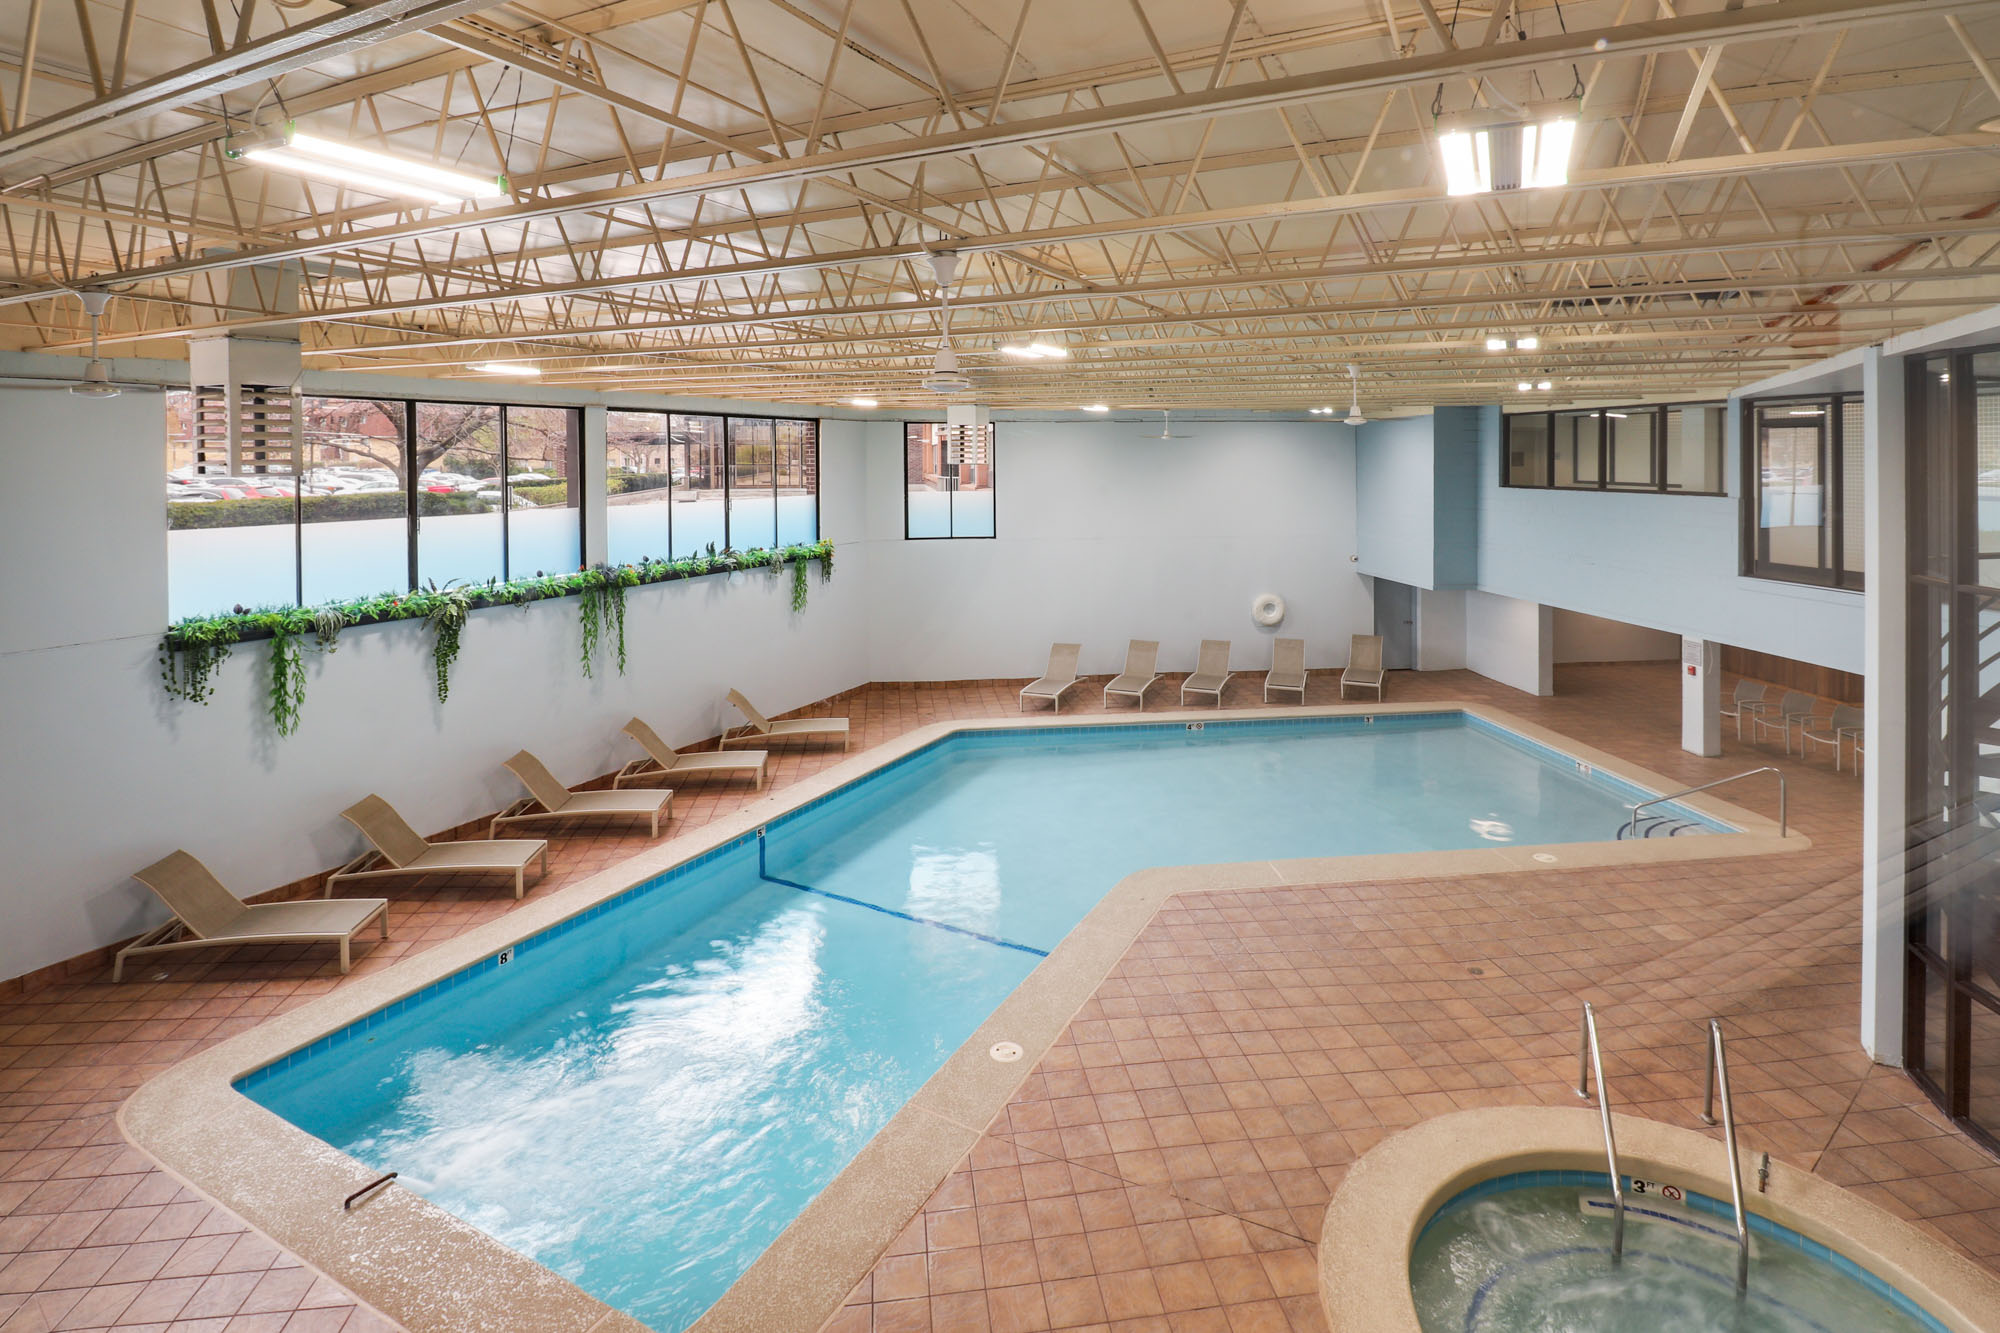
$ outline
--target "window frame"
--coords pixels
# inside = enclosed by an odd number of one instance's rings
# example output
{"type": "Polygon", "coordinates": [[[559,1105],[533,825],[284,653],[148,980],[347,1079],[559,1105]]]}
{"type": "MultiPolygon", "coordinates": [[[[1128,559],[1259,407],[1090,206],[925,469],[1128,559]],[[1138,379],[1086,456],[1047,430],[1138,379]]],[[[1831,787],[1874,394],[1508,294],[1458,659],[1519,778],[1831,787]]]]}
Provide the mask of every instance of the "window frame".
{"type": "MultiPolygon", "coordinates": [[[[623,406],[608,409],[623,414],[645,414],[667,418],[669,484],[666,488],[670,504],[675,487],[671,480],[673,419],[701,417],[721,420],[721,473],[723,481],[723,546],[718,550],[761,549],[768,548],[736,548],[730,528],[731,498],[734,493],[731,423],[737,420],[772,422],[771,467],[774,482],[768,491],[773,502],[773,544],[769,549],[783,549],[778,537],[781,528],[777,514],[780,445],[777,427],[779,422],[794,422],[811,425],[810,461],[805,470],[811,479],[814,541],[822,540],[821,461],[823,418],[772,414],[710,412],[623,406]]],[[[668,551],[658,558],[670,560],[681,558],[673,555],[673,513],[668,514],[668,551]]],[[[608,536],[609,523],[607,490],[606,530],[608,536]]]]}
{"type": "Polygon", "coordinates": [[[1844,433],[1849,410],[1857,412],[1857,430],[1865,396],[1860,392],[1838,391],[1829,393],[1764,396],[1742,400],[1739,431],[1742,496],[1739,518],[1739,573],[1745,577],[1859,593],[1865,591],[1864,571],[1845,566],[1846,488],[1844,433]],[[1804,404],[1822,407],[1819,419],[1822,507],[1821,539],[1823,564],[1817,568],[1770,561],[1761,525],[1762,479],[1759,415],[1767,408],[1791,409],[1804,404]]]}
{"type": "Polygon", "coordinates": [[[1523,412],[1502,412],[1500,442],[1500,485],[1506,489],[1716,498],[1727,497],[1726,438],[1717,441],[1718,456],[1716,471],[1718,489],[1702,491],[1668,485],[1666,422],[1675,409],[1726,409],[1726,400],[1701,399],[1656,403],[1613,405],[1595,408],[1554,408],[1523,412]],[[1651,453],[1654,482],[1649,485],[1619,485],[1610,483],[1613,413],[1646,413],[1651,421],[1651,453]],[[1557,417],[1587,414],[1595,418],[1597,426],[1596,470],[1594,483],[1557,485],[1557,417]],[[1544,424],[1544,483],[1513,482],[1511,423],[1515,418],[1539,418],[1544,424]]]}
{"type": "MultiPolygon", "coordinates": [[[[910,530],[910,488],[908,478],[908,455],[911,442],[910,433],[912,427],[944,427],[947,423],[932,421],[914,421],[905,419],[902,423],[903,444],[902,449],[903,465],[900,469],[904,516],[904,541],[940,541],[997,540],[999,526],[997,472],[997,427],[988,424],[989,486],[994,498],[993,532],[961,535],[954,531],[932,536],[913,535],[910,530]]],[[[948,508],[948,528],[954,528],[955,505],[948,508]]]]}

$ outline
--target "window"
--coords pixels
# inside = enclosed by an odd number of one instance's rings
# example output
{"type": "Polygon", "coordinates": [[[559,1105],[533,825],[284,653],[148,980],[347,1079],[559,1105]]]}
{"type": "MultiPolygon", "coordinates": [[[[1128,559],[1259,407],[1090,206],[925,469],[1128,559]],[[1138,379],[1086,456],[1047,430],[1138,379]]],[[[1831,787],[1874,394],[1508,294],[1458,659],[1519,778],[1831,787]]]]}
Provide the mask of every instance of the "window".
{"type": "Polygon", "coordinates": [[[1503,484],[1509,487],[1602,490],[1709,495],[1723,495],[1723,406],[1718,404],[1679,404],[1513,414],[1503,416],[1503,484]]]}
{"type": "Polygon", "coordinates": [[[730,417],[619,410],[607,412],[607,558],[617,564],[648,558],[685,558],[727,548],[743,550],[817,541],[817,422],[813,420],[730,417]]]}
{"type": "Polygon", "coordinates": [[[1755,400],[1744,404],[1746,441],[1743,573],[1756,577],[1857,589],[1862,586],[1862,428],[1860,395],[1836,395],[1805,398],[1755,400]]]}
{"type": "Polygon", "coordinates": [[[906,423],[906,539],[987,538],[995,537],[994,471],[990,427],[983,442],[959,443],[940,423],[906,423]]]}
{"type": "Polygon", "coordinates": [[[301,605],[400,591],[434,580],[441,585],[580,568],[582,536],[576,468],[580,453],[581,414],[578,409],[301,396],[299,403],[299,455],[296,476],[290,460],[242,463],[238,475],[219,472],[213,460],[197,471],[192,394],[166,394],[169,618],[174,619],[255,607],[301,605]]]}

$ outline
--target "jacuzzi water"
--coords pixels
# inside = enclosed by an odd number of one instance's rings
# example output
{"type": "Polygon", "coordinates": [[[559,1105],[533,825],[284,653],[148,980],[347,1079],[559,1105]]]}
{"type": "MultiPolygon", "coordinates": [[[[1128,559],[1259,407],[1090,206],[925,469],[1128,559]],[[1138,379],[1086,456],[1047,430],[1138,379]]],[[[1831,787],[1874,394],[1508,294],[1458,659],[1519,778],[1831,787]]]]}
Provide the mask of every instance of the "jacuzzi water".
{"type": "Polygon", "coordinates": [[[1530,1176],[1589,1178],[1591,1185],[1513,1185],[1505,1179],[1461,1196],[1441,1209],[1418,1239],[1411,1257],[1411,1287],[1424,1333],[1945,1333],[1945,1327],[1879,1278],[1791,1231],[1754,1216],[1748,1293],[1739,1300],[1734,1287],[1738,1249],[1730,1205],[1695,1193],[1679,1203],[1652,1193],[1628,1197],[1623,1257],[1612,1261],[1612,1224],[1607,1178],[1600,1173],[1542,1172],[1530,1176]]]}
{"type": "MultiPolygon", "coordinates": [[[[764,840],[744,840],[516,947],[510,962],[482,964],[238,1083],[261,1104],[514,1247],[659,1330],[681,1330],[703,1312],[1114,884],[1148,866],[1612,839],[1643,792],[1485,722],[1453,712],[1416,716],[1037,729],[957,734],[770,825],[764,840]]],[[[1724,827],[1674,808],[1703,831],[1724,827]]]]}

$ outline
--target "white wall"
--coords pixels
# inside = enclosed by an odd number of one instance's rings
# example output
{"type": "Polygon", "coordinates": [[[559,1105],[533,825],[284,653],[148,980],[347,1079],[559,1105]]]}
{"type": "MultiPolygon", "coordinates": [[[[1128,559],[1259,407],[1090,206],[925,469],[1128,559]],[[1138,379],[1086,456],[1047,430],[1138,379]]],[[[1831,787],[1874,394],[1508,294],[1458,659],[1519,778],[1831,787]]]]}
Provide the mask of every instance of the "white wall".
{"type": "Polygon", "coordinates": [[[1466,610],[1466,593],[1458,590],[1426,590],[1416,590],[1417,611],[1416,622],[1415,669],[1422,671],[1462,669],[1467,667],[1466,610]]]}
{"type": "Polygon", "coordinates": [[[1040,675],[1051,641],[1079,641],[1086,675],[1120,670],[1129,638],[1157,639],[1163,671],[1191,670],[1201,638],[1230,639],[1239,670],[1265,670],[1272,636],[1304,637],[1312,667],[1344,665],[1350,636],[1372,630],[1372,599],[1355,569],[1353,431],[1345,426],[1303,422],[1186,420],[1176,415],[1174,429],[1190,438],[1161,441],[1141,438],[1154,424],[1135,420],[1001,421],[995,431],[996,538],[987,540],[904,541],[902,423],[884,422],[869,429],[870,673],[876,680],[938,680],[1040,675]],[[1284,624],[1269,630],[1251,620],[1251,602],[1273,591],[1289,604],[1284,624]]]}
{"type": "Polygon", "coordinates": [[[1482,592],[1465,593],[1466,665],[1474,671],[1524,692],[1544,696],[1553,694],[1554,638],[1552,607],[1482,592]]]}
{"type": "Polygon", "coordinates": [[[279,739],[267,720],[268,646],[244,644],[223,667],[208,706],[170,702],[159,688],[156,645],[166,622],[162,400],[150,394],[99,402],[39,391],[0,388],[0,454],[11,483],[0,490],[0,625],[0,734],[7,742],[0,782],[0,978],[13,977],[135,933],[162,916],[129,873],[179,846],[194,852],[244,896],[339,864],[359,848],[337,811],[375,790],[427,833],[495,809],[519,794],[499,761],[525,745],[571,782],[600,774],[633,755],[616,730],[634,712],[647,716],[673,742],[714,735],[726,721],[722,692],[737,684],[775,713],[867,681],[867,553],[862,532],[864,457],[859,423],[827,419],[822,426],[822,530],[842,548],[831,584],[813,582],[808,610],[792,614],[787,580],[760,571],[628,591],[629,675],[603,665],[592,682],[578,668],[578,604],[571,599],[473,612],[447,704],[435,702],[428,631],[409,623],[349,629],[332,656],[307,655],[309,678],[299,733],[279,739]]]}
{"type": "Polygon", "coordinates": [[[1681,638],[1674,634],[1614,620],[1559,609],[1554,612],[1554,659],[1556,663],[1583,663],[1678,660],[1681,650],[1681,638]]]}

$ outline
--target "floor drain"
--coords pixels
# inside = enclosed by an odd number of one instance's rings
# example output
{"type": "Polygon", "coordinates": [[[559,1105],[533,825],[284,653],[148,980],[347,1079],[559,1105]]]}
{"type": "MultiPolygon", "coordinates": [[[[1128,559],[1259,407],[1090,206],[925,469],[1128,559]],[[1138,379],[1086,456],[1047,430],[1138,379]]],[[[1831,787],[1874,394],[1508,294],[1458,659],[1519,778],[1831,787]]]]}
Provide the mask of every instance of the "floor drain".
{"type": "Polygon", "coordinates": [[[1533,859],[1540,863],[1552,864],[1557,862],[1558,858],[1556,855],[1544,852],[1533,853],[1533,859]]]}
{"type": "Polygon", "coordinates": [[[1017,1062],[1023,1057],[1024,1051],[1019,1044],[1009,1041],[1001,1041],[990,1046],[989,1054],[993,1060],[1003,1063],[1017,1062]]]}

